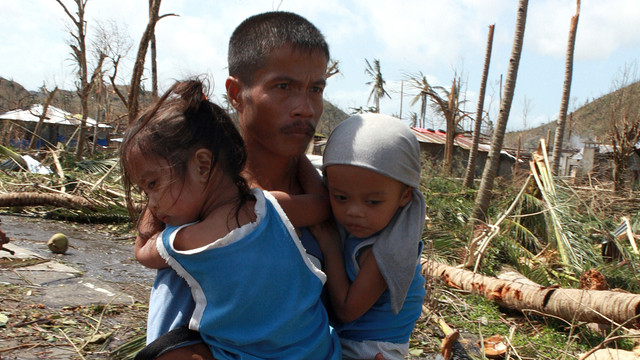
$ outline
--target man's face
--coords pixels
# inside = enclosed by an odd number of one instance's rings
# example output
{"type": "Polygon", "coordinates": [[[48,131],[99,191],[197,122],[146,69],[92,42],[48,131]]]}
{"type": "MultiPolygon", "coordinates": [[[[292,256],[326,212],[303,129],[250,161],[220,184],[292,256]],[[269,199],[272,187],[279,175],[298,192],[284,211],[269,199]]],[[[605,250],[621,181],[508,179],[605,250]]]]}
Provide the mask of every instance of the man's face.
{"type": "Polygon", "coordinates": [[[293,157],[303,154],[313,136],[323,109],[323,92],[325,85],[325,72],[328,59],[318,50],[311,52],[304,50],[295,50],[290,46],[284,46],[273,51],[264,66],[255,72],[251,86],[241,86],[241,91],[234,105],[238,111],[244,139],[251,151],[266,151],[282,157],[293,157]]]}

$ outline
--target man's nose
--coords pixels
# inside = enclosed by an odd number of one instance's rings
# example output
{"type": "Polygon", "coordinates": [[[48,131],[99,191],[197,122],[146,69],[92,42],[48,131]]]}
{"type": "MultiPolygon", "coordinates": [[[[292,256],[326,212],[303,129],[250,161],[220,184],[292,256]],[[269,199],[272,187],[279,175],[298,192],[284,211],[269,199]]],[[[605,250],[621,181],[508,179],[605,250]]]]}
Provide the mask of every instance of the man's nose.
{"type": "Polygon", "coordinates": [[[315,107],[316,104],[308,92],[304,91],[300,91],[296,96],[296,103],[293,109],[293,116],[296,117],[313,118],[317,110],[315,107]]]}

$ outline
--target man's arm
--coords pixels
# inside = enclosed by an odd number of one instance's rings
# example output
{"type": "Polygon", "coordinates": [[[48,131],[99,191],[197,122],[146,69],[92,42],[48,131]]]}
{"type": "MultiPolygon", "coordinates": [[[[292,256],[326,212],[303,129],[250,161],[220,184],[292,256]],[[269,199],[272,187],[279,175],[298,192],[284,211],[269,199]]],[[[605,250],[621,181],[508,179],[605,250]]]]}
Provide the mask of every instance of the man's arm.
{"type": "Polygon", "coordinates": [[[304,194],[294,195],[281,191],[271,191],[271,193],[276,199],[283,209],[294,227],[302,227],[309,226],[320,223],[326,220],[330,217],[331,213],[327,190],[323,183],[321,178],[317,171],[310,161],[305,155],[301,155],[298,162],[297,177],[299,183],[303,190],[304,194]]]}
{"type": "Polygon", "coordinates": [[[164,227],[164,225],[146,208],[139,220],[138,233],[134,245],[134,254],[139,263],[148,268],[157,269],[164,268],[168,266],[165,260],[159,254],[156,247],[156,241],[164,227]]]}

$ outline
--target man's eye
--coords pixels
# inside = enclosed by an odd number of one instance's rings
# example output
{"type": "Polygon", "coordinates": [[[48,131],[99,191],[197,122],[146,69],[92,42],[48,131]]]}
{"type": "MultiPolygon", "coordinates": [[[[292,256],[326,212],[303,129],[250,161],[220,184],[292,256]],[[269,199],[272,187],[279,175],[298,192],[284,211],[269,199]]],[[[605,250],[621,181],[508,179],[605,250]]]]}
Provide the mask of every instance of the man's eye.
{"type": "Polygon", "coordinates": [[[379,200],[367,200],[367,202],[371,205],[377,205],[381,203],[381,201],[379,200]]]}
{"type": "Polygon", "coordinates": [[[147,183],[147,188],[151,190],[152,189],[154,189],[156,185],[156,181],[154,180],[155,181],[151,181],[147,183]]]}
{"type": "Polygon", "coordinates": [[[342,195],[336,195],[332,196],[338,201],[345,201],[346,199],[346,197],[342,195]]]}
{"type": "Polygon", "coordinates": [[[289,84],[285,83],[276,84],[278,85],[276,86],[280,89],[285,90],[289,89],[289,84]]]}
{"type": "Polygon", "coordinates": [[[321,93],[319,94],[323,93],[324,88],[319,86],[315,86],[312,88],[312,92],[317,93],[321,93]]]}

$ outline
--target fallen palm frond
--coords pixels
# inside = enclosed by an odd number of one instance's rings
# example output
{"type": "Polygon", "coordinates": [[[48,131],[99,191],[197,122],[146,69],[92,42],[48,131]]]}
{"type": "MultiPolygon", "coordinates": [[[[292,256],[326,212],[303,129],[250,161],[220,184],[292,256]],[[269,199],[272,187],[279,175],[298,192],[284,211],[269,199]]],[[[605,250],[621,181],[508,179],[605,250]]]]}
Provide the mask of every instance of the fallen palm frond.
{"type": "Polygon", "coordinates": [[[470,249],[476,248],[475,252],[471,252],[471,249],[465,267],[470,267],[472,264],[475,273],[478,269],[482,257],[492,239],[500,232],[500,225],[511,213],[515,208],[526,188],[526,181],[525,184],[509,207],[498,219],[495,224],[486,224],[489,230],[482,232],[481,236],[472,239],[472,243],[476,244],[476,246],[470,246],[470,249]]]}
{"type": "Polygon", "coordinates": [[[123,344],[116,349],[110,353],[110,358],[116,360],[131,360],[135,358],[136,354],[146,346],[146,335],[141,335],[123,344]]]}
{"type": "Polygon", "coordinates": [[[113,168],[117,167],[119,160],[118,158],[109,158],[107,159],[96,159],[82,160],[77,162],[76,165],[81,171],[94,174],[106,174],[110,173],[113,168]]]}
{"type": "Polygon", "coordinates": [[[28,169],[28,166],[26,162],[22,156],[8,148],[4,146],[0,145],[0,154],[2,154],[8,157],[21,167],[24,170],[28,169]]]}
{"type": "Polygon", "coordinates": [[[563,228],[563,223],[561,220],[562,205],[559,200],[550,166],[545,144],[541,138],[537,153],[532,154],[531,166],[531,170],[547,208],[550,220],[549,224],[553,231],[553,238],[559,255],[563,264],[574,267],[579,274],[582,269],[583,263],[579,261],[579,257],[563,228]]]}

